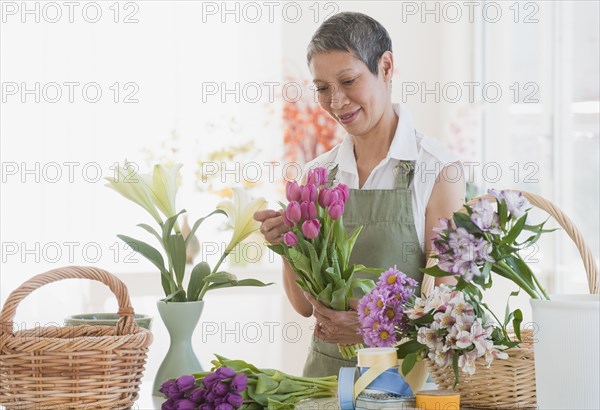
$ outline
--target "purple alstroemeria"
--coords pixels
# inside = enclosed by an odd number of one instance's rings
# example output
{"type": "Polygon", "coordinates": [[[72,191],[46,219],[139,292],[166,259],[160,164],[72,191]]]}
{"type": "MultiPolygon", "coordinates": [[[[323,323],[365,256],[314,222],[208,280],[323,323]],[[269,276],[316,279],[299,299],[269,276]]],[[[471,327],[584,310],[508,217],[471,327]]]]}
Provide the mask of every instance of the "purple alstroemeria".
{"type": "Polygon", "coordinates": [[[506,204],[508,212],[515,218],[518,219],[524,215],[526,210],[530,207],[529,201],[524,197],[522,193],[518,191],[504,190],[498,193],[495,189],[489,189],[488,194],[492,195],[499,201],[504,200],[506,204]]]}
{"type": "Polygon", "coordinates": [[[484,232],[489,232],[493,234],[500,234],[501,232],[499,225],[499,216],[490,202],[486,200],[479,199],[471,209],[472,209],[471,219],[474,224],[484,232]]]}
{"type": "Polygon", "coordinates": [[[315,219],[311,220],[308,220],[303,223],[302,228],[302,232],[304,236],[308,239],[312,239],[316,238],[319,234],[320,228],[320,224],[319,220],[315,219]]]}

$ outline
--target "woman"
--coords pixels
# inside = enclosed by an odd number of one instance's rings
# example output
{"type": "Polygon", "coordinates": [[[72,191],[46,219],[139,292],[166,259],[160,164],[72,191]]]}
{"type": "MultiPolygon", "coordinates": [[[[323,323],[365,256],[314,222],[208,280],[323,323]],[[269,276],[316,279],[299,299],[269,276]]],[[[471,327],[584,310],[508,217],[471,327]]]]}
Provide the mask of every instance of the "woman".
{"type": "MultiPolygon", "coordinates": [[[[345,139],[331,150],[307,164],[307,170],[313,167],[338,165],[336,180],[349,186],[351,192],[344,214],[344,226],[350,231],[362,224],[363,228],[354,247],[350,263],[361,263],[367,266],[385,268],[395,266],[421,283],[424,275],[418,270],[424,266],[431,247],[432,230],[440,218],[449,217],[464,204],[465,184],[462,173],[460,162],[445,148],[434,140],[415,131],[406,108],[391,103],[391,91],[394,63],[390,37],[384,27],[372,18],[360,13],[345,12],[333,16],[319,27],[308,46],[308,63],[321,105],[347,132],[345,139]]],[[[296,283],[297,276],[284,260],[284,288],[291,303],[297,312],[306,317],[314,315],[317,324],[304,371],[304,376],[322,376],[336,374],[341,366],[355,366],[355,361],[342,359],[336,344],[353,344],[359,342],[357,312],[340,312],[329,309],[301,290],[296,283]]],[[[255,220],[262,222],[261,231],[269,243],[278,243],[287,229],[280,213],[274,210],[265,210],[255,213],[255,220]]],[[[351,299],[350,307],[356,309],[357,299],[351,299]]]]}

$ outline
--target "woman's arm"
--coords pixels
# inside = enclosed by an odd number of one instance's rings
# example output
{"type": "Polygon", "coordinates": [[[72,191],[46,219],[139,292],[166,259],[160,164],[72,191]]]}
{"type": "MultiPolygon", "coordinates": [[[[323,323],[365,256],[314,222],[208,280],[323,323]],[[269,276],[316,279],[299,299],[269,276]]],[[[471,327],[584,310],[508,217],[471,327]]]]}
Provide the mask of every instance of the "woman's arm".
{"type": "MultiPolygon", "coordinates": [[[[431,238],[436,234],[432,229],[439,225],[439,219],[444,218],[449,218],[464,205],[466,192],[464,173],[461,172],[460,178],[449,179],[444,175],[455,175],[454,171],[445,172],[450,167],[455,167],[458,165],[462,171],[462,166],[459,162],[445,167],[440,173],[434,185],[431,196],[426,208],[425,225],[425,252],[428,259],[432,252],[431,238]]],[[[443,283],[455,285],[456,281],[453,277],[449,276],[435,279],[435,286],[443,283]]]]}

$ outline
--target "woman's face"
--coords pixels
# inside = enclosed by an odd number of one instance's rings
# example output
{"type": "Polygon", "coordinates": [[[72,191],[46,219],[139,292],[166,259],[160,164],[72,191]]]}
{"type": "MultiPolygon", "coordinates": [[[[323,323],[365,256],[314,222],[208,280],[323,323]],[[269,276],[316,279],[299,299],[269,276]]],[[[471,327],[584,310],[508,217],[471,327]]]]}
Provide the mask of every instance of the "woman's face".
{"type": "Polygon", "coordinates": [[[386,109],[391,102],[389,87],[393,66],[391,59],[391,53],[384,54],[379,64],[379,75],[375,76],[362,61],[349,52],[341,51],[334,51],[326,53],[318,53],[312,56],[310,68],[320,104],[350,135],[359,136],[368,134],[379,122],[386,109]]]}

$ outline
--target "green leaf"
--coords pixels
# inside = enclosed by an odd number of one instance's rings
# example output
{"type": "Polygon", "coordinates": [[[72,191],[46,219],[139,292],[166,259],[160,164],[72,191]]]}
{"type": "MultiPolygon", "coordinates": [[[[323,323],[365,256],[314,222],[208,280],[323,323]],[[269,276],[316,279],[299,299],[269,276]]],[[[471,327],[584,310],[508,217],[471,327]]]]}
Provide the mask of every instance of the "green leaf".
{"type": "Polygon", "coordinates": [[[458,364],[459,354],[456,353],[453,355],[452,364],[453,369],[455,378],[455,382],[453,386],[453,389],[456,389],[456,387],[459,382],[459,371],[458,364]]]}
{"type": "Polygon", "coordinates": [[[191,273],[190,280],[188,284],[188,289],[187,293],[188,301],[197,301],[201,290],[204,285],[204,278],[210,275],[211,270],[209,265],[205,262],[200,262],[193,268],[191,273]]]}
{"type": "Polygon", "coordinates": [[[264,283],[258,280],[254,279],[242,279],[244,280],[226,282],[224,283],[213,283],[207,288],[210,290],[233,287],[247,286],[258,287],[263,287],[272,285],[274,283],[264,283]]]}
{"type": "Polygon", "coordinates": [[[521,309],[517,309],[514,311],[513,328],[516,336],[519,341],[521,341],[521,337],[520,326],[523,320],[523,315],[521,309]]]}
{"type": "Polygon", "coordinates": [[[190,231],[185,240],[185,244],[187,248],[190,241],[195,234],[197,230],[203,222],[205,220],[211,216],[216,214],[220,214],[227,215],[226,212],[220,209],[218,209],[201,218],[196,221],[193,225],[190,231]]]}
{"type": "Polygon", "coordinates": [[[498,204],[499,224],[502,230],[503,230],[507,229],[505,228],[508,218],[508,213],[507,206],[505,200],[501,200],[501,201],[496,200],[498,204]]]}
{"type": "Polygon", "coordinates": [[[118,238],[122,240],[136,252],[138,252],[156,266],[159,270],[161,274],[161,281],[165,295],[169,295],[173,291],[175,291],[176,287],[174,282],[168,271],[166,270],[163,257],[159,251],[150,245],[144,242],[125,235],[117,235],[118,238]]]}
{"type": "Polygon", "coordinates": [[[179,215],[186,212],[186,210],[185,209],[174,215],[172,216],[165,220],[165,221],[162,226],[162,233],[163,243],[166,243],[168,238],[171,236],[171,232],[176,222],[179,215]]]}
{"type": "Polygon", "coordinates": [[[219,283],[226,283],[237,280],[237,277],[233,274],[222,271],[207,275],[204,279],[205,282],[221,284],[219,283]]]}
{"type": "Polygon", "coordinates": [[[402,374],[405,376],[409,375],[408,374],[413,368],[417,360],[417,356],[416,353],[408,353],[403,360],[402,365],[402,374]]]}
{"type": "Polygon", "coordinates": [[[397,354],[399,359],[403,359],[409,354],[415,354],[423,349],[424,345],[413,339],[401,344],[397,348],[397,354]]]}
{"type": "Polygon", "coordinates": [[[507,297],[507,301],[505,309],[505,316],[504,325],[502,326],[506,327],[513,316],[513,313],[510,312],[510,298],[518,296],[520,292],[520,289],[516,291],[511,292],[508,298],[507,297]]]}
{"type": "Polygon", "coordinates": [[[159,243],[164,247],[163,243],[162,238],[158,232],[152,227],[146,224],[140,223],[142,224],[138,224],[137,226],[142,228],[153,235],[154,236],[155,236],[159,243]]]}
{"type": "Polygon", "coordinates": [[[348,296],[350,292],[351,288],[351,282],[346,282],[341,279],[334,284],[331,299],[331,308],[335,310],[342,311],[346,311],[348,308],[348,296]]]}
{"type": "Polygon", "coordinates": [[[437,265],[427,268],[421,268],[420,271],[431,276],[436,277],[441,277],[452,276],[453,274],[449,272],[444,271],[437,265]]]}
{"type": "Polygon", "coordinates": [[[283,256],[285,255],[284,246],[286,247],[288,247],[282,244],[272,244],[267,247],[277,254],[283,256]]]}
{"type": "Polygon", "coordinates": [[[175,275],[178,287],[181,287],[185,273],[186,257],[186,253],[185,242],[181,233],[179,233],[174,235],[170,235],[165,243],[167,252],[170,256],[172,265],[175,275]]]}
{"type": "Polygon", "coordinates": [[[257,379],[257,384],[255,390],[256,393],[261,394],[272,394],[276,393],[279,386],[278,382],[263,374],[259,374],[257,379]]]}
{"type": "Polygon", "coordinates": [[[480,234],[483,232],[471,221],[470,216],[462,212],[455,212],[453,218],[454,221],[457,227],[461,227],[467,230],[470,234],[476,233],[480,234]]]}
{"type": "Polygon", "coordinates": [[[351,287],[352,289],[359,288],[365,293],[363,294],[367,294],[375,287],[375,283],[373,280],[369,279],[352,279],[351,283],[351,287]]]}
{"type": "Polygon", "coordinates": [[[320,293],[316,295],[316,299],[320,302],[329,307],[331,307],[332,291],[333,293],[332,284],[328,283],[325,287],[320,293]]]}
{"type": "Polygon", "coordinates": [[[528,214],[524,214],[521,218],[519,218],[515,224],[501,241],[504,244],[512,244],[520,234],[522,231],[528,214]]]}
{"type": "Polygon", "coordinates": [[[319,287],[324,287],[323,280],[320,274],[321,270],[321,265],[318,258],[317,253],[313,245],[309,242],[307,242],[307,246],[309,253],[311,268],[315,281],[319,287]]]}
{"type": "Polygon", "coordinates": [[[181,289],[178,289],[178,290],[172,293],[162,300],[165,302],[170,302],[168,301],[177,302],[185,302],[186,300],[186,295],[185,290],[181,289]]]}

